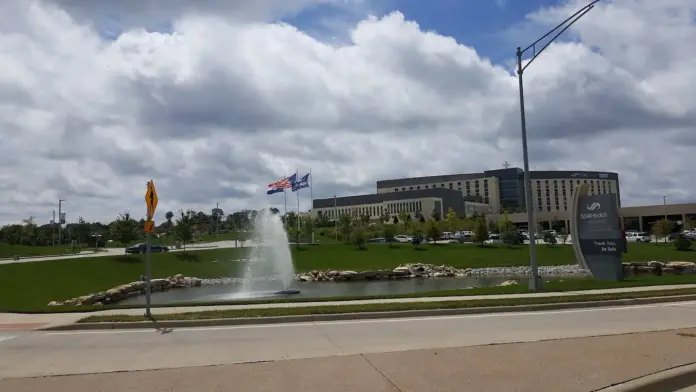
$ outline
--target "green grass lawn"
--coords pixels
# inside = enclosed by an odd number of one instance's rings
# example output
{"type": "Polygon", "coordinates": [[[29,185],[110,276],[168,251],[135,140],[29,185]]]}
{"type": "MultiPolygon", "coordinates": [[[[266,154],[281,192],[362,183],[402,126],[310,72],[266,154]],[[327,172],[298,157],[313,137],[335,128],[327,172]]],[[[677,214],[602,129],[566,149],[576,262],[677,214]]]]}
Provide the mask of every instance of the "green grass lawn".
{"type": "MultiPolygon", "coordinates": [[[[144,255],[93,257],[0,265],[0,309],[41,309],[52,300],[62,300],[103,290],[135,280],[145,272],[144,255]]],[[[367,250],[360,251],[353,246],[341,244],[326,244],[292,249],[295,265],[298,272],[316,269],[346,269],[359,270],[392,268],[400,264],[414,262],[451,265],[460,268],[527,265],[529,258],[528,247],[509,249],[505,246],[486,248],[480,248],[470,244],[454,244],[425,246],[419,251],[408,245],[398,245],[392,248],[385,244],[369,244],[367,250]]],[[[229,248],[155,254],[152,255],[153,277],[165,277],[179,273],[203,278],[241,275],[244,264],[229,261],[247,256],[249,249],[229,248]]],[[[664,261],[675,260],[696,261],[696,252],[678,252],[671,246],[648,244],[631,244],[625,260],[659,260],[664,261]]],[[[560,246],[550,247],[543,245],[537,247],[539,265],[558,265],[575,263],[571,246],[560,246]]]]}
{"type": "Polygon", "coordinates": [[[79,253],[81,249],[72,249],[68,246],[64,245],[50,246],[35,246],[13,245],[2,243],[0,243],[0,258],[10,258],[16,255],[21,257],[53,255],[79,253]]]}

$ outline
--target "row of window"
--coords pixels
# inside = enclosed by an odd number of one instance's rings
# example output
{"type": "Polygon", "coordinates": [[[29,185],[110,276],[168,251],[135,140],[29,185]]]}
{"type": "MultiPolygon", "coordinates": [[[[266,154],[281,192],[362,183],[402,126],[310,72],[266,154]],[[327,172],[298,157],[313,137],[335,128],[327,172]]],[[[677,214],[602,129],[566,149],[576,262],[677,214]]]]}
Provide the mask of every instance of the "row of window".
{"type": "MultiPolygon", "coordinates": [[[[483,196],[484,203],[489,204],[488,179],[483,179],[483,194],[481,194],[480,187],[480,181],[474,180],[470,181],[458,182],[456,183],[457,189],[467,196],[483,196]],[[472,192],[472,183],[474,184],[472,192]],[[464,186],[464,189],[461,187],[464,186]]],[[[398,188],[394,188],[394,192],[420,190],[422,185],[420,185],[405,187],[398,188]]],[[[450,182],[449,184],[441,183],[440,188],[454,189],[455,182],[450,182]]],[[[438,188],[437,184],[433,184],[429,185],[423,185],[423,189],[434,189],[438,188]]]]}
{"type": "Polygon", "coordinates": [[[333,209],[326,209],[323,214],[330,218],[337,218],[343,215],[356,215],[360,216],[367,215],[371,217],[378,217],[385,213],[390,214],[396,214],[402,211],[410,213],[423,212],[423,206],[421,201],[407,201],[403,202],[388,203],[386,207],[381,205],[358,207],[340,207],[333,209]]]}
{"type": "Polygon", "coordinates": [[[567,197],[573,194],[575,186],[583,183],[585,184],[590,183],[590,194],[606,194],[612,192],[611,182],[603,180],[560,180],[560,195],[562,195],[562,204],[559,195],[558,180],[553,180],[553,188],[551,188],[550,180],[544,180],[543,185],[541,180],[536,180],[536,188],[536,208],[539,212],[545,210],[548,212],[552,211],[552,206],[554,206],[556,211],[568,211],[568,206],[567,197]],[[553,189],[553,198],[554,204],[552,201],[550,190],[553,189]],[[565,188],[568,181],[569,187],[565,188]],[[544,193],[542,199],[542,189],[544,193]]]}

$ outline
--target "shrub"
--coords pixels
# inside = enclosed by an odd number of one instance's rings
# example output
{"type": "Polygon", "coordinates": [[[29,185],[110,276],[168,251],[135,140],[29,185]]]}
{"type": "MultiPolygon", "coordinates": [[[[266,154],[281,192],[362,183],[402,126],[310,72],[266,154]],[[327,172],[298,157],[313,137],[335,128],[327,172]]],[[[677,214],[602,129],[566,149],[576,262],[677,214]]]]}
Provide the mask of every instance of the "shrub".
{"type": "Polygon", "coordinates": [[[557,242],[556,236],[551,233],[551,232],[548,231],[544,233],[544,235],[543,239],[546,244],[551,245],[555,245],[557,242]]]}
{"type": "Polygon", "coordinates": [[[692,244],[692,242],[682,234],[678,234],[675,238],[673,243],[674,243],[675,248],[679,251],[686,251],[691,250],[692,244]]]}

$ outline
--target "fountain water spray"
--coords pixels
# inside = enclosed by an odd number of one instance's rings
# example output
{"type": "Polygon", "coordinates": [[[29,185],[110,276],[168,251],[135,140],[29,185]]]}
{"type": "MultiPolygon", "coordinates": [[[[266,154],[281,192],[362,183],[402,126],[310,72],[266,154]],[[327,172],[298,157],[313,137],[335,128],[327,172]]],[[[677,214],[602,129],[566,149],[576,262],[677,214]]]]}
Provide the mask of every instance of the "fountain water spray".
{"type": "Polygon", "coordinates": [[[252,250],[244,272],[242,291],[248,293],[254,291],[254,283],[261,279],[277,281],[279,286],[276,294],[285,295],[296,294],[300,291],[290,287],[294,281],[295,272],[289,245],[288,236],[280,216],[266,208],[257,214],[255,224],[254,237],[257,242],[252,250]]]}

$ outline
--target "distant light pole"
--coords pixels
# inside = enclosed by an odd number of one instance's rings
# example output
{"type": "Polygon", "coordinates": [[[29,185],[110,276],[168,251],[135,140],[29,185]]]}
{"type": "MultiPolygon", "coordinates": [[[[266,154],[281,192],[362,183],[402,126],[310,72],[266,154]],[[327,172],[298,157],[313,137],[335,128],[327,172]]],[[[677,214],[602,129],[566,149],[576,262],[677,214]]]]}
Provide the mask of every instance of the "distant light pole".
{"type": "Polygon", "coordinates": [[[663,196],[664,215],[665,220],[669,219],[668,218],[667,209],[666,199],[666,196],[663,196]]]}
{"type": "Polygon", "coordinates": [[[529,282],[529,289],[536,291],[541,290],[543,282],[538,273],[535,244],[536,240],[535,233],[533,199],[531,192],[531,188],[528,153],[527,142],[527,135],[524,100],[523,79],[523,73],[536,58],[553,42],[564,32],[578,20],[591,10],[599,0],[595,0],[590,3],[576,12],[568,18],[524,49],[517,47],[517,70],[519,85],[521,124],[524,171],[524,178],[526,198],[526,206],[528,218],[530,259],[531,275],[529,282]],[[530,49],[533,51],[533,56],[523,67],[522,62],[522,55],[530,49]],[[535,46],[548,37],[556,31],[559,31],[537,52],[535,46]]]}
{"type": "Polygon", "coordinates": [[[58,213],[59,211],[58,218],[58,241],[59,245],[62,244],[62,226],[63,222],[62,203],[66,200],[62,199],[59,199],[58,206],[58,213]]]}

